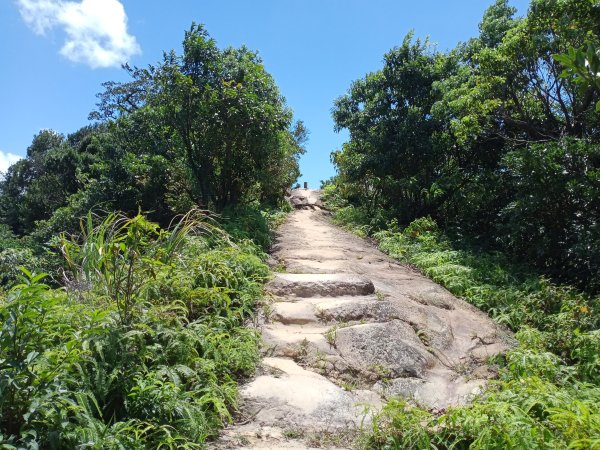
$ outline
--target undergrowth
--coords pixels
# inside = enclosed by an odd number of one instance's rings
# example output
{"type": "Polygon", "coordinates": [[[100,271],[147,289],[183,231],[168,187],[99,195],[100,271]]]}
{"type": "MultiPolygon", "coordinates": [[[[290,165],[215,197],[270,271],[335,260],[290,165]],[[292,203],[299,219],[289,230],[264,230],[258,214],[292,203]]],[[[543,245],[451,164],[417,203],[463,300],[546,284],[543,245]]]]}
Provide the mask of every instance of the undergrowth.
{"type": "Polygon", "coordinates": [[[205,440],[231,419],[237,396],[237,380],[252,373],[258,360],[258,336],[243,324],[252,316],[255,304],[270,273],[256,244],[246,240],[235,240],[209,220],[198,214],[191,213],[164,230],[140,215],[130,219],[114,213],[98,223],[91,215],[83,222],[81,235],[61,237],[59,245],[65,261],[60,278],[62,287],[54,290],[46,283],[46,274],[34,274],[24,269],[19,282],[0,298],[0,448],[97,449],[181,449],[202,448],[205,440]]]}
{"type": "Polygon", "coordinates": [[[251,240],[259,246],[264,251],[268,250],[272,242],[272,230],[276,228],[284,222],[288,214],[291,210],[291,206],[286,202],[279,208],[258,208],[245,205],[240,205],[228,208],[222,213],[222,226],[231,236],[237,239],[251,240]]]}
{"type": "Polygon", "coordinates": [[[464,298],[486,312],[497,321],[516,331],[526,327],[534,329],[542,335],[543,350],[553,353],[577,370],[577,376],[584,381],[600,383],[600,335],[597,330],[600,326],[598,307],[599,298],[591,298],[567,286],[557,286],[541,276],[526,273],[526,269],[513,265],[500,254],[477,253],[467,250],[456,250],[431,219],[423,218],[415,221],[401,232],[393,229],[377,232],[374,236],[382,250],[395,258],[415,266],[456,295],[464,298]]]}
{"type": "Polygon", "coordinates": [[[600,331],[599,298],[593,298],[567,286],[560,286],[511,262],[502,255],[456,248],[430,218],[418,219],[401,231],[393,220],[381,232],[381,221],[376,214],[369,216],[359,209],[347,205],[331,203],[335,222],[360,235],[372,235],[378,242],[380,248],[394,258],[416,267],[452,292],[487,312],[491,317],[515,331],[520,345],[493,361],[501,366],[499,379],[489,383],[487,390],[467,405],[440,412],[419,408],[400,398],[390,401],[379,416],[375,418],[372,429],[366,438],[366,448],[398,449],[600,449],[600,331]]]}

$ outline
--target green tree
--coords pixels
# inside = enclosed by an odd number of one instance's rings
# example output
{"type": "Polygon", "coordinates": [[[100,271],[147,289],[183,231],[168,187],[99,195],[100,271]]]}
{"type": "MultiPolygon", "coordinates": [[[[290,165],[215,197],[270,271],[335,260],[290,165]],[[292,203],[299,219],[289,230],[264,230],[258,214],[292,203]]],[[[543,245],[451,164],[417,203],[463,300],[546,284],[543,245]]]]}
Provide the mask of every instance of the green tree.
{"type": "Polygon", "coordinates": [[[141,116],[153,130],[151,134],[159,139],[168,158],[183,165],[183,173],[188,177],[186,191],[193,201],[205,207],[223,208],[228,205],[272,196],[273,189],[269,184],[290,186],[298,174],[297,159],[303,150],[302,143],[291,130],[292,116],[272,77],[266,72],[259,56],[245,47],[220,50],[202,26],[195,24],[185,33],[182,56],[173,51],[166,53],[160,63],[147,69],[127,69],[134,80],[126,84],[107,83],[97,111],[91,116],[98,119],[118,118],[117,122],[129,116],[141,116]]]}
{"type": "MultiPolygon", "coordinates": [[[[588,43],[586,48],[580,49],[570,48],[566,54],[554,55],[554,58],[566,68],[561,74],[561,77],[570,79],[586,93],[595,89],[596,93],[600,92],[600,50],[592,43],[588,43]]],[[[600,99],[596,104],[596,111],[600,113],[600,99]]]]}
{"type": "Polygon", "coordinates": [[[431,52],[426,45],[410,44],[410,38],[386,55],[383,69],[353,83],[348,93],[335,102],[333,114],[337,129],[348,128],[351,139],[331,156],[338,170],[336,182],[346,200],[362,209],[376,227],[395,217],[402,225],[428,214],[460,236],[467,236],[486,246],[513,252],[546,272],[595,289],[594,274],[600,268],[594,248],[598,246],[597,218],[599,213],[593,198],[598,197],[596,147],[600,138],[598,123],[600,116],[594,105],[600,100],[597,84],[600,10],[593,0],[533,0],[526,17],[515,17],[515,10],[504,0],[497,0],[485,13],[480,26],[480,35],[445,54],[431,52]]]}
{"type": "Polygon", "coordinates": [[[70,194],[76,191],[77,187],[75,172],[79,162],[77,153],[65,140],[63,136],[51,130],[44,130],[35,136],[31,144],[28,148],[26,158],[18,162],[9,168],[5,177],[0,183],[0,215],[2,222],[11,226],[13,230],[19,234],[32,231],[36,221],[49,218],[55,209],[63,205],[70,194]]]}
{"type": "Polygon", "coordinates": [[[498,46],[502,41],[507,32],[514,27],[516,21],[514,17],[517,11],[516,8],[510,6],[508,0],[496,0],[496,2],[485,11],[482,21],[479,26],[480,34],[479,39],[484,46],[491,48],[498,46]]]}
{"type": "Polygon", "coordinates": [[[381,205],[385,208],[390,208],[406,222],[416,217],[430,212],[435,194],[430,192],[437,175],[446,163],[446,156],[435,140],[434,135],[442,125],[432,114],[432,107],[439,97],[432,86],[454,69],[452,61],[431,50],[428,41],[413,41],[412,33],[405,37],[403,44],[385,55],[384,68],[353,83],[347,94],[337,99],[333,111],[336,130],[349,129],[350,141],[343,146],[342,150],[333,153],[332,158],[339,172],[342,182],[352,186],[353,195],[372,206],[381,205]]]}

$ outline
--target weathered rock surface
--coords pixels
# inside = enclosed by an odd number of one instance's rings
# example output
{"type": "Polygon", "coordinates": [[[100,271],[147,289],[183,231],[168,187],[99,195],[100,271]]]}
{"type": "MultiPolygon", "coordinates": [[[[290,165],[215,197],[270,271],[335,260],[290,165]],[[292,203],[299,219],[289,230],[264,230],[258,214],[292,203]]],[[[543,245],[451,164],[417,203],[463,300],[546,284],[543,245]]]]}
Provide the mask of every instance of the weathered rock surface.
{"type": "Polygon", "coordinates": [[[432,408],[443,408],[448,407],[447,398],[453,398],[455,401],[451,404],[463,404],[469,401],[475,395],[480,392],[484,384],[484,380],[476,378],[471,378],[464,376],[459,376],[449,382],[448,377],[454,375],[449,371],[445,374],[443,370],[437,374],[433,371],[427,379],[409,377],[386,380],[383,382],[378,382],[372,389],[379,393],[385,398],[401,397],[422,406],[428,406],[432,408]]]}
{"type": "Polygon", "coordinates": [[[288,200],[293,207],[297,209],[320,209],[324,206],[320,198],[320,194],[318,190],[301,189],[293,190],[288,200]]]}
{"type": "Polygon", "coordinates": [[[371,321],[384,321],[398,318],[402,316],[402,312],[397,310],[389,301],[380,301],[374,296],[369,296],[360,298],[353,297],[349,298],[341,298],[329,301],[324,301],[316,304],[317,313],[322,320],[329,322],[336,322],[371,321]]]}
{"type": "Polygon", "coordinates": [[[360,295],[365,295],[372,294],[375,290],[372,282],[367,278],[351,274],[296,274],[280,273],[268,284],[267,289],[272,293],[279,296],[291,296],[304,297],[327,296],[360,295]]]}
{"type": "Polygon", "coordinates": [[[313,427],[317,424],[324,429],[332,430],[343,429],[349,426],[356,427],[360,425],[362,404],[366,402],[375,405],[381,405],[381,400],[375,392],[364,390],[346,391],[321,375],[301,367],[290,359],[278,358],[265,358],[262,363],[268,369],[274,369],[274,375],[261,375],[243,388],[241,394],[244,399],[246,411],[258,421],[282,426],[303,427],[313,427]]]}
{"type": "Polygon", "coordinates": [[[274,322],[276,323],[265,324],[262,331],[265,353],[270,356],[283,356],[293,358],[297,358],[312,351],[314,352],[318,351],[325,354],[333,351],[325,336],[330,327],[323,325],[290,326],[274,322]]]}
{"type": "Polygon", "coordinates": [[[398,320],[393,320],[389,322],[357,325],[336,330],[335,347],[351,368],[364,373],[374,372],[381,377],[395,378],[408,376],[420,378],[424,377],[426,369],[434,366],[434,357],[428,353],[410,325],[398,320]]]}
{"type": "Polygon", "coordinates": [[[303,325],[311,323],[315,323],[319,321],[316,312],[315,306],[307,302],[278,302],[273,307],[273,311],[272,320],[287,325],[303,325]]]}
{"type": "Polygon", "coordinates": [[[283,449],[307,449],[332,445],[351,447],[353,438],[362,425],[369,425],[371,415],[389,398],[400,396],[425,407],[442,408],[467,402],[495,373],[485,363],[488,358],[514,345],[514,340],[508,332],[493,322],[483,313],[417,272],[387,257],[371,244],[332,225],[319,199],[319,192],[301,189],[292,192],[290,201],[297,209],[279,229],[272,251],[273,265],[286,267],[286,273],[278,273],[267,286],[275,300],[263,315],[261,326],[265,356],[259,375],[241,389],[242,422],[226,430],[212,448],[283,449]]]}

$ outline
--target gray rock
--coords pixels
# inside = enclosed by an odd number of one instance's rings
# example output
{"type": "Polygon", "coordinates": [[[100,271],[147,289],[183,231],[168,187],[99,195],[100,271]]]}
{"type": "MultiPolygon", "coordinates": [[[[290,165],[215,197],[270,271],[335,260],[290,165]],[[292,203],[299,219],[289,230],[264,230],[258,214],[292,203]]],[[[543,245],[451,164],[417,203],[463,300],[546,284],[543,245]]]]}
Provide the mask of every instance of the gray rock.
{"type": "Polygon", "coordinates": [[[386,323],[376,323],[360,325],[338,329],[335,338],[335,347],[344,359],[356,370],[369,373],[380,373],[381,376],[395,378],[406,376],[422,378],[427,368],[433,366],[433,359],[422,344],[410,326],[399,320],[394,320],[386,323]]]}
{"type": "Polygon", "coordinates": [[[263,364],[277,370],[277,375],[262,375],[241,388],[241,395],[244,400],[246,410],[262,424],[277,425],[287,424],[310,428],[326,428],[337,429],[349,426],[358,426],[364,419],[361,406],[366,402],[377,408],[382,404],[377,394],[367,391],[359,391],[347,392],[319,374],[306,370],[289,360],[278,358],[264,358],[263,364]]]}
{"type": "Polygon", "coordinates": [[[277,274],[273,280],[267,284],[267,290],[276,295],[281,296],[288,296],[293,295],[299,297],[334,296],[353,295],[368,295],[374,293],[374,285],[370,280],[358,275],[350,274],[292,274],[284,273],[282,274],[277,274]]]}
{"type": "Polygon", "coordinates": [[[312,304],[304,302],[278,302],[273,305],[273,309],[272,320],[287,325],[302,325],[319,322],[315,314],[315,309],[312,304]]]}
{"type": "Polygon", "coordinates": [[[296,209],[320,209],[324,206],[320,198],[320,190],[308,189],[297,189],[292,191],[288,200],[292,206],[296,209]]]}
{"type": "Polygon", "coordinates": [[[373,390],[386,398],[397,397],[401,397],[407,399],[414,398],[419,390],[421,388],[426,384],[426,380],[418,378],[398,378],[377,383],[373,386],[373,390]]]}
{"type": "Polygon", "coordinates": [[[370,297],[360,301],[337,302],[330,304],[325,304],[319,305],[319,316],[327,321],[347,322],[368,319],[379,321],[390,320],[398,317],[397,311],[390,302],[377,300],[375,297],[370,297]]]}
{"type": "Polygon", "coordinates": [[[438,308],[449,310],[453,310],[455,307],[455,298],[452,294],[442,287],[431,282],[423,283],[420,286],[415,283],[402,283],[399,290],[413,300],[424,305],[431,306],[438,308]]]}

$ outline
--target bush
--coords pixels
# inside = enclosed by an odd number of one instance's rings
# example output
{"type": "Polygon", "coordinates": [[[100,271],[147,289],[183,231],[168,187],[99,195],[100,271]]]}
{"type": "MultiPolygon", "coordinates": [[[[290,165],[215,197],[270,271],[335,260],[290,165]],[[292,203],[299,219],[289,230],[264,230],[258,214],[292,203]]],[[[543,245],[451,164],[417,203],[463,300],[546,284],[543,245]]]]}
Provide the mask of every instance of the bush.
{"type": "Polygon", "coordinates": [[[264,251],[268,250],[272,243],[272,230],[276,228],[284,222],[287,215],[292,209],[287,202],[284,207],[277,209],[268,208],[260,210],[254,207],[248,206],[239,206],[226,208],[221,215],[221,222],[224,229],[235,239],[239,241],[246,240],[250,240],[264,251]]]}
{"type": "Polygon", "coordinates": [[[563,139],[557,142],[532,145],[508,153],[503,160],[510,177],[509,181],[514,191],[513,199],[501,212],[495,238],[506,249],[542,269],[555,278],[569,281],[591,292],[600,290],[600,225],[597,219],[600,215],[600,146],[590,144],[584,141],[563,139]]]}
{"type": "Polygon", "coordinates": [[[91,448],[139,449],[146,448],[201,448],[204,440],[230,419],[236,404],[237,380],[252,373],[258,359],[258,336],[245,326],[269,273],[253,247],[238,246],[214,225],[186,216],[166,232],[140,215],[131,219],[111,214],[96,227],[89,215],[82,236],[63,237],[62,248],[66,259],[64,288],[55,290],[43,283],[44,275],[25,274],[0,305],[0,446],[28,448],[81,448],[82,443],[91,448]]]}
{"type": "Polygon", "coordinates": [[[483,449],[526,448],[600,448],[600,335],[599,298],[592,298],[569,287],[558,286],[520,266],[512,264],[500,254],[488,254],[465,249],[457,250],[430,218],[421,218],[412,223],[402,231],[382,231],[375,234],[381,249],[397,259],[416,266],[433,279],[490,314],[494,318],[516,330],[520,345],[496,361],[501,364],[500,381],[495,382],[469,406],[450,409],[444,413],[433,413],[409,406],[404,401],[391,401],[376,419],[368,441],[371,447],[384,449],[459,448],[483,449]]]}

